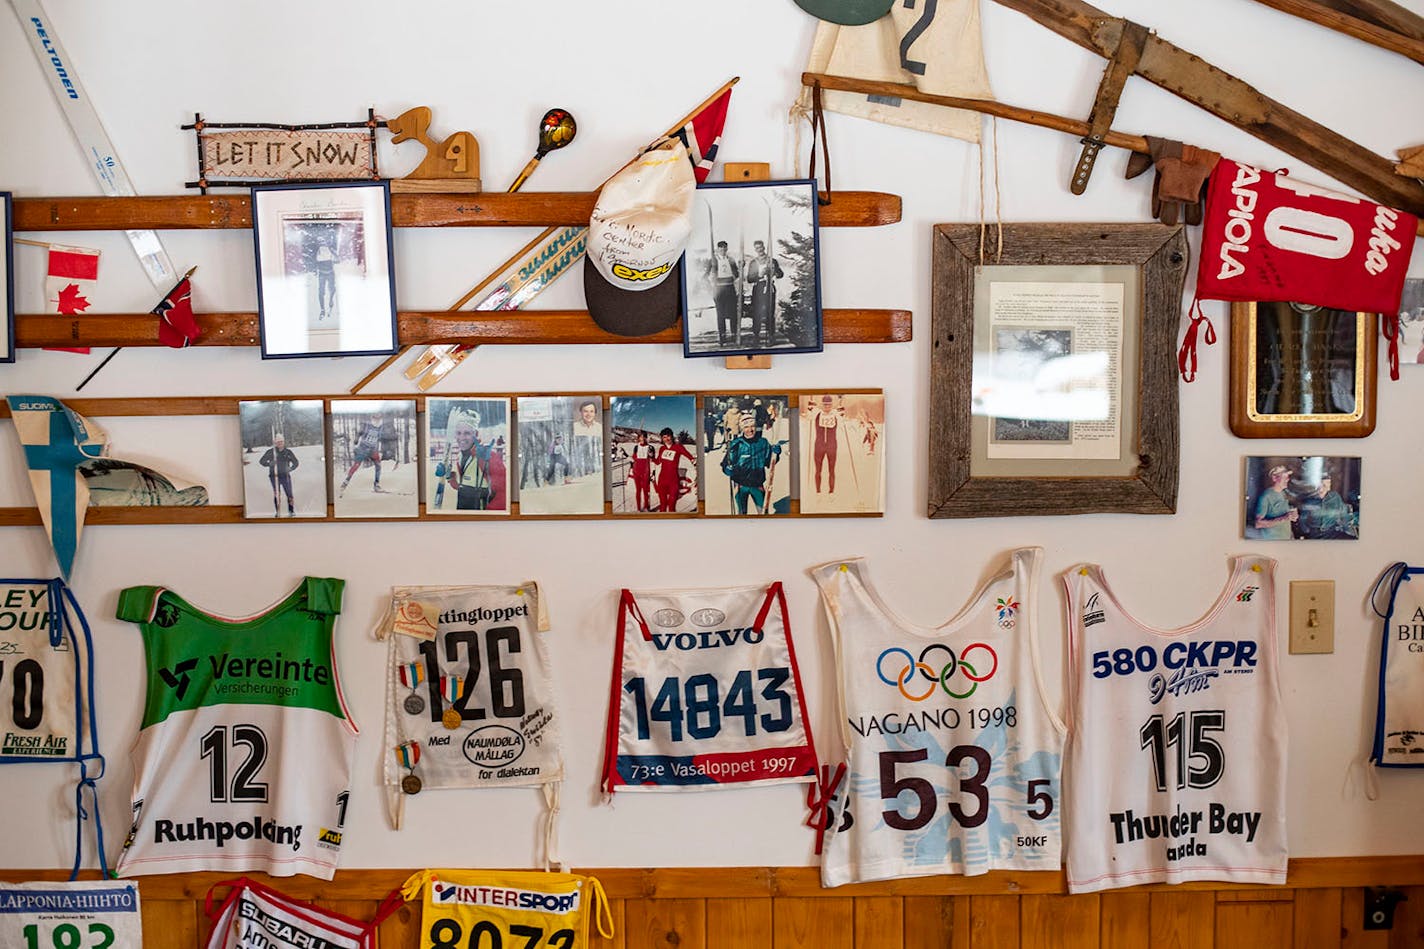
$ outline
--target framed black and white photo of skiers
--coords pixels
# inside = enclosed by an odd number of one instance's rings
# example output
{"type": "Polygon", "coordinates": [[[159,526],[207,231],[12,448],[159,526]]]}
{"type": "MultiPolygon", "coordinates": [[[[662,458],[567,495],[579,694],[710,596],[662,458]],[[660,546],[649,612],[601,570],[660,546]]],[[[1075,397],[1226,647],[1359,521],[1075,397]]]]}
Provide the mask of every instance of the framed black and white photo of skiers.
{"type": "Polygon", "coordinates": [[[698,466],[699,444],[711,451],[716,429],[704,425],[705,442],[699,443],[695,395],[661,394],[657,395],[620,395],[612,397],[609,412],[610,449],[608,457],[612,514],[645,515],[697,514],[698,510],[698,466]]]}
{"type": "Polygon", "coordinates": [[[418,479],[417,473],[419,456],[416,404],[414,400],[378,400],[356,399],[330,401],[330,467],[335,496],[334,515],[338,518],[413,518],[419,516],[418,479]]]}
{"type": "Polygon", "coordinates": [[[834,392],[799,396],[800,514],[883,514],[885,509],[884,463],[885,402],[883,393],[846,393],[834,392]]]}
{"type": "Polygon", "coordinates": [[[704,395],[703,400],[704,426],[713,447],[703,451],[705,514],[711,516],[791,515],[792,488],[795,476],[791,447],[790,397],[782,394],[727,395],[704,395]]]}
{"type": "Polygon", "coordinates": [[[262,355],[264,359],[338,355],[391,354],[397,350],[397,337],[389,183],[369,182],[259,186],[252,189],[252,218],[256,256],[258,303],[262,355]]]}
{"type": "Polygon", "coordinates": [[[3,245],[0,249],[0,363],[9,363],[15,360],[14,310],[12,193],[0,191],[0,236],[3,240],[3,245]]]}
{"type": "Polygon", "coordinates": [[[425,401],[426,437],[426,513],[432,515],[509,515],[510,403],[508,398],[430,398],[425,401]]]}
{"type": "Polygon", "coordinates": [[[521,515],[602,515],[604,511],[604,455],[603,400],[601,395],[523,396],[518,397],[516,443],[519,511],[521,515]]]}
{"type": "Polygon", "coordinates": [[[253,519],[310,517],[323,518],[327,515],[327,469],[325,453],[324,403],[320,399],[243,401],[238,402],[244,495],[244,516],[253,519]]]}
{"type": "Polygon", "coordinates": [[[820,352],[823,348],[823,327],[820,294],[818,206],[814,180],[709,183],[698,187],[693,209],[692,230],[682,264],[684,355],[688,357],[820,352]]]}

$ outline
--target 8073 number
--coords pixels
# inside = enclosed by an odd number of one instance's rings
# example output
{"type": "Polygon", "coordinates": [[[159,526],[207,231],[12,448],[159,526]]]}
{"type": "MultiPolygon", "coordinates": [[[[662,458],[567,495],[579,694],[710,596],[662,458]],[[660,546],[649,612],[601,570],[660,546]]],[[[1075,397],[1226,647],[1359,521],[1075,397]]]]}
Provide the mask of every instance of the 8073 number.
{"type": "Polygon", "coordinates": [[[470,928],[467,941],[462,944],[463,930],[459,922],[449,919],[439,919],[430,927],[428,943],[430,949],[505,949],[505,935],[524,942],[511,942],[508,949],[569,949],[574,943],[576,933],[571,929],[559,929],[545,938],[544,928],[515,924],[510,925],[507,933],[491,920],[480,920],[470,928]]]}

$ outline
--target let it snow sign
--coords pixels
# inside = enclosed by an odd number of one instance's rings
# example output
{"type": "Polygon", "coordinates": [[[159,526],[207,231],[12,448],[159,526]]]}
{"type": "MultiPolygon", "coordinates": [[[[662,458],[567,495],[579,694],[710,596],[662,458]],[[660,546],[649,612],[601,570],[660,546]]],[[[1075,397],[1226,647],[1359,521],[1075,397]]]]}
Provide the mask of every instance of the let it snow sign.
{"type": "Polygon", "coordinates": [[[198,141],[198,180],[186,183],[189,188],[236,187],[292,181],[376,180],[379,176],[376,169],[375,130],[380,124],[372,112],[367,122],[306,125],[284,125],[265,123],[211,123],[196,115],[194,123],[182,127],[196,132],[198,141]]]}

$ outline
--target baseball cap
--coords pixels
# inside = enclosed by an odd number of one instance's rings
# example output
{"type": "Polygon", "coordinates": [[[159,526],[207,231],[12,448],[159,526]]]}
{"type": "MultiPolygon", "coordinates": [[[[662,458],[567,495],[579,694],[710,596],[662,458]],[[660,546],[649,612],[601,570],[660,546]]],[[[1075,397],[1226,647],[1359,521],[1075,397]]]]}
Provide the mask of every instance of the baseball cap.
{"type": "Polygon", "coordinates": [[[1284,465],[1278,465],[1271,468],[1268,473],[1268,477],[1274,477],[1279,474],[1284,473],[1290,473],[1291,469],[1284,465]]]}
{"type": "Polygon", "coordinates": [[[604,185],[590,218],[584,274],[585,294],[590,315],[601,328],[622,336],[644,336],[663,330],[677,322],[681,288],[675,273],[692,229],[691,212],[697,185],[686,147],[678,140],[671,140],[643,154],[604,185]]]}
{"type": "Polygon", "coordinates": [[[894,0],[795,0],[798,6],[815,17],[832,23],[855,26],[868,24],[886,15],[893,5],[894,0]]]}

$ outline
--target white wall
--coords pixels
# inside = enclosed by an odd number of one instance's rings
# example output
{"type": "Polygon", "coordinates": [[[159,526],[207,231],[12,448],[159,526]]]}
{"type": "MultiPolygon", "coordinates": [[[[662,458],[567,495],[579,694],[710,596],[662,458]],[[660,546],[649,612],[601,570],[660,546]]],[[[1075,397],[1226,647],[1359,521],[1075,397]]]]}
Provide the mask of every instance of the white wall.
{"type": "MultiPolygon", "coordinates": [[[[339,661],[362,729],[345,866],[531,865],[540,795],[532,790],[445,792],[412,800],[405,832],[388,831],[378,788],[384,649],[368,630],[390,584],[538,580],[547,588],[567,759],[564,855],[579,865],[795,865],[813,862],[797,788],[620,798],[612,810],[597,805],[596,787],[617,589],[785,581],[818,737],[830,751],[832,688],[822,617],[806,567],[834,556],[868,555],[884,594],[919,622],[951,615],[1001,551],[1026,543],[1046,547],[1046,580],[1079,560],[1102,562],[1124,600],[1145,622],[1171,627],[1198,617],[1225,582],[1227,556],[1240,550],[1241,456],[1277,452],[1364,455],[1364,538],[1357,543],[1255,545],[1280,560],[1279,579],[1336,579],[1339,629],[1335,654],[1284,658],[1282,679],[1291,731],[1288,822],[1293,856],[1424,853],[1424,825],[1414,819],[1422,775],[1383,773],[1377,802],[1345,789],[1347,767],[1368,747],[1378,632],[1363,600],[1377,572],[1394,559],[1421,561],[1416,405],[1424,396],[1424,368],[1406,367],[1400,383],[1382,381],[1378,430],[1366,441],[1238,441],[1227,431],[1225,343],[1204,352],[1200,381],[1182,388],[1182,481],[1177,515],[930,521],[924,517],[931,225],[979,219],[976,147],[829,115],[836,186],[902,194],[905,218],[893,227],[823,233],[825,304],[913,309],[916,339],[911,345],[829,346],[823,355],[780,357],[771,373],[731,373],[710,360],[684,361],[675,346],[485,348],[459,370],[448,391],[883,387],[887,393],[888,513],[884,519],[645,523],[554,522],[94,527],[85,534],[73,583],[93,625],[100,664],[101,736],[111,764],[101,789],[111,849],[123,839],[131,774],[126,752],[138,725],[143,669],[137,631],[111,618],[119,588],[164,583],[216,612],[247,613],[279,598],[305,573],[348,579],[339,661]]],[[[814,22],[788,0],[463,2],[105,3],[49,0],[50,13],[141,194],[176,194],[193,174],[193,138],[177,128],[197,110],[214,121],[323,122],[431,105],[440,133],[468,127],[480,138],[486,185],[501,190],[531,155],[536,120],[551,105],[571,109],[581,125],[577,143],[545,160],[530,189],[588,190],[731,74],[740,74],[721,157],[771,161],[778,177],[793,173],[786,109],[796,93],[814,22]]],[[[1111,0],[1109,13],[1130,17],[1382,155],[1418,140],[1424,78],[1416,64],[1244,0],[1111,0]]],[[[377,362],[371,358],[262,363],[256,349],[126,350],[86,389],[85,396],[342,393],[377,362]]],[[[1146,220],[1149,180],[1121,181],[1126,153],[1108,150],[1083,198],[1065,188],[1079,145],[1069,136],[1011,123],[998,125],[1001,214],[1006,221],[1146,220]]],[[[0,12],[0,186],[22,196],[98,193],[12,15],[0,12]]],[[[1003,101],[1083,117],[1088,113],[1103,63],[1022,16],[985,2],[984,33],[994,90],[1003,101]]],[[[470,229],[398,231],[395,249],[402,309],[443,308],[530,234],[470,229]]],[[[60,768],[4,769],[0,866],[68,866],[73,794],[60,768]]],[[[207,480],[216,504],[240,502],[235,419],[108,420],[116,447],[207,480]]],[[[1129,83],[1114,128],[1177,137],[1326,184],[1324,176],[1138,79],[1129,83]]],[[[200,310],[254,310],[252,245],[248,231],[165,233],[176,264],[201,264],[194,301],[200,310]]],[[[122,238],[111,234],[31,235],[105,248],[94,312],[142,312],[154,296],[122,238]]],[[[67,395],[99,358],[27,350],[0,371],[0,391],[67,395]]],[[[0,575],[47,576],[56,569],[40,528],[0,531],[0,575]]],[[[1062,595],[1046,581],[1038,605],[1052,690],[1062,695],[1062,595]]],[[[0,436],[0,505],[31,503],[17,447],[0,436]]],[[[42,252],[19,247],[19,311],[41,310],[42,252]]],[[[581,280],[570,277],[539,305],[579,307],[581,280]]],[[[403,149],[383,152],[384,170],[401,175],[416,160],[403,149]]],[[[406,392],[404,380],[392,373],[372,392],[406,392]]],[[[1225,307],[1205,305],[1224,332],[1225,307]]]]}

